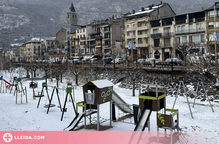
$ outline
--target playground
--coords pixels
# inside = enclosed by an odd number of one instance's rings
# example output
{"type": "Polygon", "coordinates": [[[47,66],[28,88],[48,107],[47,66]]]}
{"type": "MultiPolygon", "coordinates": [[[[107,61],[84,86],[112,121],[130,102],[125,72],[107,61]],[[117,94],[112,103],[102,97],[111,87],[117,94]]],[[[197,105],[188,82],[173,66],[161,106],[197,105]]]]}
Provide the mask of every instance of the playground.
{"type": "MultiPolygon", "coordinates": [[[[213,102],[209,103],[208,101],[203,102],[199,99],[196,99],[193,108],[193,99],[181,96],[177,97],[177,100],[170,95],[166,95],[163,93],[152,94],[146,93],[145,96],[141,94],[139,90],[135,90],[136,96],[132,96],[132,90],[118,87],[119,83],[115,85],[109,82],[107,84],[107,79],[102,81],[104,83],[92,81],[76,86],[74,83],[68,84],[65,80],[56,87],[56,81],[48,81],[45,86],[45,80],[38,80],[31,86],[30,80],[23,79],[16,84],[21,87],[15,88],[16,83],[10,78],[9,74],[5,74],[3,78],[6,82],[4,84],[4,93],[1,89],[0,98],[0,131],[64,131],[68,130],[85,131],[97,131],[95,130],[106,131],[154,131],[158,130],[158,109],[162,108],[162,106],[166,108],[165,113],[163,109],[162,114],[166,113],[166,111],[170,111],[174,116],[178,116],[174,122],[179,124],[173,129],[167,129],[167,131],[174,130],[181,130],[184,132],[200,133],[204,133],[206,142],[214,142],[219,135],[218,127],[219,125],[219,103],[213,102]],[[137,123],[134,117],[133,105],[140,105],[148,103],[149,107],[143,107],[145,110],[140,117],[138,111],[138,121],[137,123]],[[90,85],[92,84],[100,89],[100,90],[94,92],[90,85]],[[160,104],[156,105],[154,104],[159,101],[152,102],[155,98],[160,99],[160,104]],[[98,94],[100,99],[92,97],[92,93],[98,94]],[[83,111],[86,107],[87,111],[85,114],[83,111]],[[11,87],[7,89],[7,85],[11,85],[11,87]],[[153,98],[148,96],[148,94],[154,96],[153,98]],[[84,115],[86,115],[87,119],[84,119],[84,115]],[[71,89],[65,89],[71,86],[71,89]],[[153,107],[159,105],[159,108],[153,107]],[[106,91],[101,89],[107,88],[106,91]],[[91,94],[87,91],[91,90],[91,94]],[[86,100],[86,104],[82,103],[86,100]],[[214,111],[212,113],[212,106],[214,111]],[[174,110],[172,108],[174,104],[174,110]]],[[[164,131],[161,125],[158,131],[164,131]]],[[[155,88],[159,86],[153,85],[155,88]]],[[[162,120],[160,124],[164,122],[162,120]]]]}

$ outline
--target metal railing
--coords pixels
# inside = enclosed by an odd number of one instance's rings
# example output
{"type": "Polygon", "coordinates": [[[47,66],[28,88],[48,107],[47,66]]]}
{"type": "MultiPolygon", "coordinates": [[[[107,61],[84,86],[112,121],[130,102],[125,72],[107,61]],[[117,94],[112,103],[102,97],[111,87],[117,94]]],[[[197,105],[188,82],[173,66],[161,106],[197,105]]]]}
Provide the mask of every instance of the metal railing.
{"type": "Polygon", "coordinates": [[[205,29],[191,29],[187,30],[180,30],[178,31],[177,29],[176,34],[183,34],[192,33],[205,32],[205,29]]]}

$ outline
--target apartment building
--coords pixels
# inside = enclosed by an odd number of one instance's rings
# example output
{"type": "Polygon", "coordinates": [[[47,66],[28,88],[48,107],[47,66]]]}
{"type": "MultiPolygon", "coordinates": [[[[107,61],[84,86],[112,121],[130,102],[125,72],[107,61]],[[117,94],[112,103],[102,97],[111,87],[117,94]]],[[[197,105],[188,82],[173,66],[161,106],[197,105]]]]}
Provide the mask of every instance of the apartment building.
{"type": "Polygon", "coordinates": [[[38,59],[43,56],[41,50],[41,43],[44,41],[41,39],[33,39],[25,43],[26,45],[26,55],[25,57],[28,62],[31,62],[35,60],[36,59],[38,59]]]}
{"type": "Polygon", "coordinates": [[[86,42],[87,35],[87,31],[86,26],[81,26],[81,28],[77,29],[76,32],[76,39],[77,37],[76,41],[76,45],[75,50],[76,55],[80,56],[84,56],[86,53],[86,47],[87,49],[86,45],[87,41],[86,42]]]}
{"type": "MultiPolygon", "coordinates": [[[[215,53],[215,37],[213,35],[214,32],[219,33],[219,2],[216,2],[216,3],[207,9],[205,10],[206,20],[206,37],[208,49],[207,51],[210,52],[215,53]],[[215,7],[215,12],[214,10],[215,7]]],[[[216,44],[217,52],[219,52],[219,43],[217,40],[216,44]]]]}
{"type": "Polygon", "coordinates": [[[163,61],[171,57],[178,57],[183,60],[182,53],[175,49],[175,46],[188,47],[192,47],[192,48],[189,53],[205,53],[206,48],[205,41],[206,37],[205,32],[206,31],[205,12],[203,11],[200,11],[196,12],[184,14],[183,14],[172,17],[150,21],[151,29],[151,49],[152,57],[155,58],[159,59],[163,61]]]}
{"type": "MultiPolygon", "coordinates": [[[[191,55],[193,53],[200,53],[204,54],[206,49],[205,40],[206,40],[206,36],[205,31],[206,33],[206,27],[205,12],[203,11],[199,11],[197,12],[189,13],[175,16],[175,41],[178,45],[190,47],[193,46],[193,47],[190,51],[191,55]]],[[[176,50],[176,55],[182,59],[183,59],[181,53],[177,51],[176,50]]]]}
{"type": "Polygon", "coordinates": [[[150,44],[149,57],[159,59],[162,61],[166,59],[171,57],[175,57],[175,50],[173,45],[174,41],[174,28],[175,30],[174,23],[174,17],[171,17],[167,18],[150,21],[151,28],[150,31],[151,35],[150,36],[150,44]]]}
{"type": "Polygon", "coordinates": [[[138,58],[146,58],[151,57],[153,50],[151,50],[151,39],[150,41],[151,33],[151,26],[150,21],[154,20],[168,17],[176,15],[175,14],[175,13],[169,5],[169,4],[160,2],[162,3],[155,5],[150,5],[147,7],[143,7],[137,12],[136,13],[133,9],[132,14],[128,14],[125,18],[125,47],[127,50],[127,56],[129,57],[129,61],[131,58],[131,54],[133,50],[133,59],[135,60],[138,58]]]}

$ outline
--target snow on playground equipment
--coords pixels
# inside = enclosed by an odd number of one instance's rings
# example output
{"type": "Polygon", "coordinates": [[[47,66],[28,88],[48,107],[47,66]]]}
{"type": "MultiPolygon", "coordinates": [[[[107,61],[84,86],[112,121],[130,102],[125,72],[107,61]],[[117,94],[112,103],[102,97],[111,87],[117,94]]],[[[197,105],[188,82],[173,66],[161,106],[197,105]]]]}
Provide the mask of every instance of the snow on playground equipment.
{"type": "Polygon", "coordinates": [[[78,113],[78,110],[75,117],[68,127],[64,129],[70,128],[70,131],[74,130],[82,118],[84,117],[84,127],[86,130],[86,116],[88,116],[92,114],[97,113],[97,130],[99,130],[100,119],[99,110],[99,106],[104,103],[109,102],[110,102],[110,126],[113,124],[111,123],[112,117],[111,113],[112,105],[111,107],[112,103],[111,104],[113,88],[113,83],[105,79],[100,79],[96,80],[92,80],[83,85],[83,90],[84,100],[83,102],[79,102],[76,104],[77,108],[79,107],[83,107],[83,111],[82,113],[78,113]]]}
{"type": "MultiPolygon", "coordinates": [[[[182,130],[179,127],[179,111],[176,109],[166,109],[166,97],[165,90],[163,91],[158,91],[158,88],[162,88],[164,89],[165,88],[156,84],[155,85],[145,84],[140,84],[147,87],[147,89],[144,93],[140,93],[139,96],[139,108],[138,112],[134,111],[136,113],[133,115],[138,115],[137,119],[137,123],[135,128],[134,131],[144,131],[145,127],[148,127],[149,132],[150,130],[150,116],[153,110],[154,111],[157,113],[157,131],[159,131],[159,128],[167,129],[172,130],[170,131],[177,129],[177,131],[178,131],[182,130]],[[151,91],[149,90],[150,86],[151,88],[155,88],[155,91],[151,91]],[[169,112],[169,114],[166,113],[169,112]]],[[[140,141],[142,135],[136,135],[136,133],[133,133],[129,143],[131,143],[134,138],[135,140],[135,137],[139,137],[138,140],[140,141]]],[[[158,134],[158,143],[159,141],[159,132],[158,134]]],[[[172,140],[172,136],[171,134],[171,138],[172,140]]]]}
{"type": "Polygon", "coordinates": [[[24,96],[25,94],[26,98],[26,104],[27,102],[27,95],[26,86],[24,90],[23,88],[22,83],[21,81],[21,78],[14,77],[13,80],[13,82],[11,86],[12,86],[10,90],[10,94],[13,88],[13,85],[15,87],[14,92],[13,96],[14,95],[16,94],[16,105],[17,103],[17,93],[20,93],[21,95],[21,104],[22,102],[22,92],[24,96]],[[20,88],[19,86],[20,83],[20,88]]]}
{"type": "Polygon", "coordinates": [[[56,92],[59,104],[60,107],[59,107],[62,112],[62,109],[60,99],[58,93],[58,89],[54,86],[49,86],[53,88],[52,94],[51,95],[51,99],[48,92],[48,86],[46,82],[43,82],[42,84],[42,88],[41,93],[39,97],[37,108],[38,108],[41,100],[41,97],[43,96],[43,92],[44,88],[47,94],[47,98],[46,101],[48,98],[49,104],[45,104],[44,108],[47,108],[47,114],[48,114],[50,107],[55,107],[56,105],[51,103],[52,101],[53,96],[55,89],[56,91],[56,92]]]}
{"type": "Polygon", "coordinates": [[[1,83],[0,88],[0,93],[4,93],[6,91],[7,93],[6,87],[7,86],[3,84],[3,76],[1,76],[0,79],[1,83]]]}

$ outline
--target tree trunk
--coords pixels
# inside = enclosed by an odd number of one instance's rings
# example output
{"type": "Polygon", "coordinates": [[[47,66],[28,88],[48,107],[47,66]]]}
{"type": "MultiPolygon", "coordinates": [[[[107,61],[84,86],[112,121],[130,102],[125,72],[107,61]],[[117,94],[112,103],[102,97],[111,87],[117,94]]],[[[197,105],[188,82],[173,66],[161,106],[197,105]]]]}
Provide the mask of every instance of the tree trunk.
{"type": "Polygon", "coordinates": [[[115,58],[113,61],[113,70],[115,74],[115,58]]]}
{"type": "Polygon", "coordinates": [[[78,74],[74,76],[76,76],[76,84],[78,87],[78,74]]]}
{"type": "Polygon", "coordinates": [[[135,96],[135,79],[133,79],[133,96],[135,96]]]}
{"type": "Polygon", "coordinates": [[[27,67],[26,73],[27,71],[27,76],[25,77],[28,77],[29,73],[29,69],[27,67]]]}
{"type": "Polygon", "coordinates": [[[57,86],[58,89],[58,84],[59,76],[56,76],[57,86]]]}
{"type": "Polygon", "coordinates": [[[47,84],[47,73],[45,69],[45,81],[47,84]]]}
{"type": "Polygon", "coordinates": [[[36,70],[34,70],[34,77],[36,77],[36,70]]]}
{"type": "Polygon", "coordinates": [[[61,74],[61,84],[62,82],[62,72],[61,74]]]}

